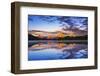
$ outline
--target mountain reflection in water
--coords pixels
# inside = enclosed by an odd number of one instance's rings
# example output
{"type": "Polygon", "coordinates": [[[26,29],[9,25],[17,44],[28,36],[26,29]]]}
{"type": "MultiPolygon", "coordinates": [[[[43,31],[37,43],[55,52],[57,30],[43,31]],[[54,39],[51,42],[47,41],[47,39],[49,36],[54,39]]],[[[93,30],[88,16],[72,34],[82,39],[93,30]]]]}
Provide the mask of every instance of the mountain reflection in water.
{"type": "Polygon", "coordinates": [[[88,58],[88,56],[87,43],[78,43],[74,42],[76,43],[72,42],[71,43],[69,42],[52,42],[49,41],[45,42],[31,42],[27,43],[29,44],[28,48],[29,46],[28,51],[28,59],[29,61],[34,60],[50,60],[65,59],[77,59],[84,58],[88,58]]]}

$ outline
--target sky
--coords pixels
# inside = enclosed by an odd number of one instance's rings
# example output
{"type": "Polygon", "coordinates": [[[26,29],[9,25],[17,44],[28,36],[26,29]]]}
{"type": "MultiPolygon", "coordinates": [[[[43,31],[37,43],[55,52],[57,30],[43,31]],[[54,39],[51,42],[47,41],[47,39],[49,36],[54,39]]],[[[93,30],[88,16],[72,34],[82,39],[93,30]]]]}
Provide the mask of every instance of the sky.
{"type": "Polygon", "coordinates": [[[76,27],[80,29],[81,30],[85,30],[86,26],[87,28],[88,22],[88,18],[86,17],[82,17],[68,16],[52,16],[38,15],[28,15],[28,30],[35,30],[46,31],[51,32],[58,31],[62,29],[62,25],[64,25],[64,24],[69,27],[72,25],[74,25],[74,27],[76,27]],[[62,19],[60,18],[64,18],[64,20],[62,19]]]}

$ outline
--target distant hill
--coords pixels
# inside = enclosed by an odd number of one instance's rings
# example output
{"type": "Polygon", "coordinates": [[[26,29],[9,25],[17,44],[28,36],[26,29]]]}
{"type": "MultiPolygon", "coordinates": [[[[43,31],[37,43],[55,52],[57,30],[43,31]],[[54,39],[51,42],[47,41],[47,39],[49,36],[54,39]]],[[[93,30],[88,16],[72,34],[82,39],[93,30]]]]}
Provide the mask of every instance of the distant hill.
{"type": "Polygon", "coordinates": [[[62,39],[66,37],[70,38],[69,37],[71,38],[76,37],[80,37],[78,36],[83,37],[84,35],[84,38],[87,34],[87,31],[75,29],[66,29],[68,30],[64,30],[52,32],[47,32],[49,31],[45,32],[47,31],[34,30],[29,31],[27,32],[35,38],[35,36],[38,40],[38,38],[41,39],[58,39],[61,38],[59,39],[63,38],[62,39]]]}
{"type": "Polygon", "coordinates": [[[72,37],[68,36],[61,38],[53,38],[53,39],[41,38],[36,37],[30,34],[28,34],[28,40],[87,40],[88,38],[88,36],[87,35],[83,36],[72,37]]]}
{"type": "Polygon", "coordinates": [[[41,39],[30,34],[28,34],[28,40],[36,40],[41,39]]]}

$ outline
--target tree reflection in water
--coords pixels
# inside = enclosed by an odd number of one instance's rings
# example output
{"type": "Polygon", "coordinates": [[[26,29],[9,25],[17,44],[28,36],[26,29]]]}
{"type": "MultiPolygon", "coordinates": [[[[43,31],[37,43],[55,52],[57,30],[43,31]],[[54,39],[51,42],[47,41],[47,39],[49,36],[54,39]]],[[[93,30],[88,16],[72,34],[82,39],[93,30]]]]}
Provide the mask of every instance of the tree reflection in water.
{"type": "Polygon", "coordinates": [[[31,60],[49,60],[64,59],[77,59],[84,58],[88,58],[88,56],[87,43],[82,43],[84,42],[80,43],[78,43],[74,42],[76,43],[72,42],[71,43],[69,42],[52,42],[48,41],[50,42],[46,41],[48,42],[33,42],[29,43],[28,54],[28,58],[29,62],[31,60]]]}

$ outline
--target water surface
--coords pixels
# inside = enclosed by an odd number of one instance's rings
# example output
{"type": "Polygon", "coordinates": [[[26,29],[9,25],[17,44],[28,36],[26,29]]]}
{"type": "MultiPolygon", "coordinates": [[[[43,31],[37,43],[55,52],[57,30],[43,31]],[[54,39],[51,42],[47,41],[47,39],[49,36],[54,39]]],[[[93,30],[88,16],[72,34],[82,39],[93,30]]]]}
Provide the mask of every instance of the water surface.
{"type": "Polygon", "coordinates": [[[88,58],[88,56],[87,43],[85,42],[79,42],[75,41],[75,42],[70,41],[72,42],[68,41],[41,41],[43,42],[39,41],[29,41],[28,44],[28,59],[29,61],[36,60],[50,60],[65,59],[77,59],[84,58],[88,58]]]}

